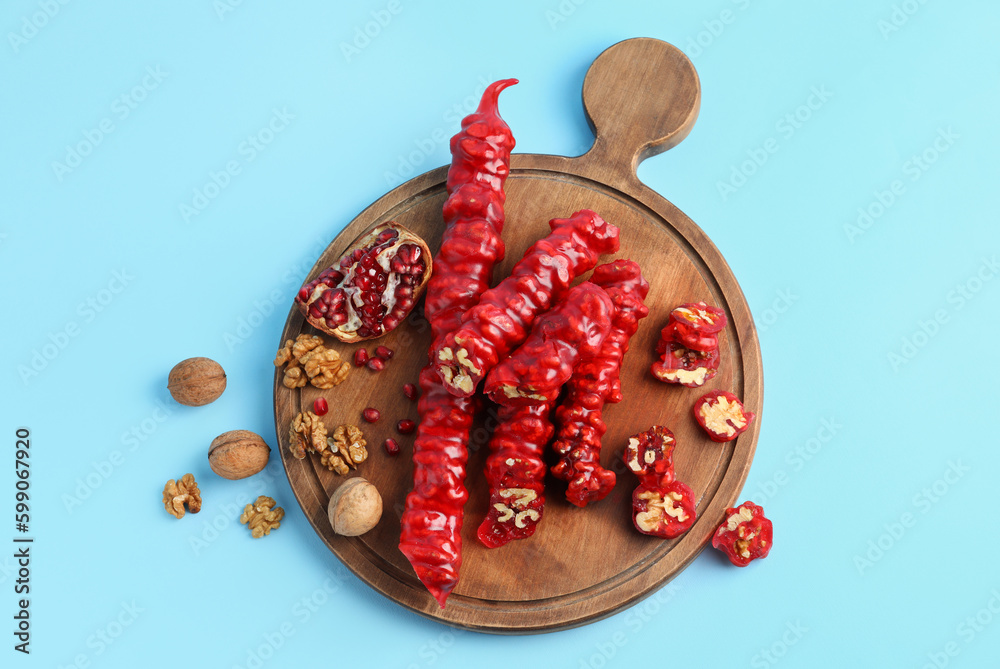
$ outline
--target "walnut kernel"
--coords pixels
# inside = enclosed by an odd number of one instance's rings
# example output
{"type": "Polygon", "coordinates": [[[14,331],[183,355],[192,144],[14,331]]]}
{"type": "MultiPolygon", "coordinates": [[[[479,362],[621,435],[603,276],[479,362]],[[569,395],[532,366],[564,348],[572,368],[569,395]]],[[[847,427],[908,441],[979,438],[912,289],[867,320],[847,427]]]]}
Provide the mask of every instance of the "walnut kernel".
{"type": "Polygon", "coordinates": [[[191,513],[198,513],[202,505],[201,495],[193,474],[188,473],[177,480],[170,479],[166,484],[163,491],[163,503],[167,512],[179,519],[185,515],[185,504],[191,513]]]}
{"type": "Polygon", "coordinates": [[[321,389],[328,389],[340,384],[345,380],[350,370],[350,364],[346,361],[342,361],[338,352],[325,346],[321,337],[315,335],[301,334],[294,340],[286,340],[284,346],[277,352],[274,362],[275,366],[287,365],[282,382],[284,386],[291,389],[304,387],[308,381],[314,386],[321,389]]]}
{"type": "Polygon", "coordinates": [[[297,361],[293,361],[286,367],[282,382],[285,387],[291,389],[304,387],[309,381],[308,376],[297,361]]]}
{"type": "Polygon", "coordinates": [[[307,453],[322,452],[327,450],[327,429],[318,416],[309,410],[296,415],[290,426],[289,436],[290,442],[289,449],[292,455],[298,459],[303,459],[307,453]]]}
{"type": "Polygon", "coordinates": [[[322,338],[317,335],[300,334],[292,345],[291,353],[294,358],[300,359],[309,352],[324,346],[322,338]]]}
{"type": "Polygon", "coordinates": [[[299,358],[299,362],[304,368],[313,386],[322,389],[329,389],[343,382],[350,370],[350,362],[342,361],[337,351],[323,347],[318,347],[299,358]]]}
{"type": "Polygon", "coordinates": [[[285,364],[294,359],[292,352],[292,348],[294,344],[294,340],[288,339],[283,346],[277,353],[274,362],[274,366],[279,367],[284,364],[285,364]]]}
{"type": "Polygon", "coordinates": [[[348,474],[349,468],[355,468],[368,457],[367,444],[362,432],[356,425],[340,425],[334,431],[332,436],[327,439],[328,450],[324,451],[321,456],[321,461],[324,466],[340,475],[348,474]]]}
{"type": "Polygon", "coordinates": [[[241,524],[247,524],[253,538],[259,538],[270,533],[272,529],[278,528],[284,516],[284,510],[280,507],[275,507],[276,502],[273,498],[261,495],[257,498],[254,503],[246,505],[240,519],[241,524]]]}

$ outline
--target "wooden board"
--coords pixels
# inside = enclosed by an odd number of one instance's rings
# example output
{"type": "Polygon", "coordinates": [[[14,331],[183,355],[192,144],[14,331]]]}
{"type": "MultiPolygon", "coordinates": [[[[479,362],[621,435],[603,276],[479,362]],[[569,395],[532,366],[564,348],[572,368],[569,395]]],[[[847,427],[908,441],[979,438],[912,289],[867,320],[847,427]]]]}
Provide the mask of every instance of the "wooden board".
{"type": "MultiPolygon", "coordinates": [[[[749,471],[759,430],[763,388],[760,351],[750,311],[736,279],[712,242],[685,214],[637,180],[636,169],[641,160],[678,144],[690,130],[699,111],[699,83],[693,66],[679,50],[656,39],[633,39],[614,45],[594,60],[583,86],[584,105],[597,138],[591,151],[577,158],[515,153],[507,186],[506,258],[493,277],[500,280],[531,243],[548,232],[548,220],[588,207],[621,228],[621,256],[637,260],[650,284],[649,315],[634,338],[621,375],[625,401],[607,407],[602,463],[618,473],[617,487],[606,499],[581,510],[564,501],[565,484],[548,477],[546,512],[534,537],[489,551],[474,538],[488,501],[483,469],[492,419],[489,411],[480,416],[472,433],[461,579],[443,611],[424,588],[398,548],[403,500],[412,486],[411,438],[395,435],[395,422],[404,417],[418,419],[416,405],[401,394],[403,384],[416,381],[430,342],[427,326],[416,317],[367,347],[385,343],[397,353],[382,373],[354,368],[344,384],[329,391],[285,389],[275,373],[275,418],[282,459],[293,490],[308,519],[334,554],[357,576],[383,595],[425,616],[459,627],[495,633],[528,633],[568,628],[603,618],[646,597],[677,575],[707,544],[726,507],[734,505],[749,471]],[[346,480],[320,467],[317,457],[298,461],[288,455],[288,427],[293,416],[323,394],[331,406],[325,424],[355,423],[364,429],[371,457],[355,472],[373,482],[384,497],[384,515],[376,528],[360,538],[334,536],[325,513],[330,494],[346,480]],[[636,481],[620,462],[626,438],[655,424],[668,425],[678,439],[675,460],[679,479],[691,485],[698,499],[698,519],[690,532],[668,542],[636,533],[630,521],[630,500],[636,481]],[[722,363],[719,375],[700,390],[662,384],[649,374],[660,329],[674,305],[700,299],[724,308],[731,320],[720,339],[722,363]],[[719,445],[709,440],[691,417],[691,406],[704,391],[717,388],[733,390],[759,418],[737,441],[719,445]],[[378,407],[383,417],[375,426],[360,422],[362,408],[378,407]],[[389,458],[380,444],[391,435],[400,442],[403,454],[389,458]]],[[[376,223],[393,219],[422,235],[435,251],[440,242],[447,167],[441,167],[403,184],[368,207],[329,245],[310,273],[310,279],[335,261],[358,235],[376,223]]],[[[281,341],[312,330],[293,307],[281,341]]],[[[326,338],[346,357],[357,349],[326,338]]]]}

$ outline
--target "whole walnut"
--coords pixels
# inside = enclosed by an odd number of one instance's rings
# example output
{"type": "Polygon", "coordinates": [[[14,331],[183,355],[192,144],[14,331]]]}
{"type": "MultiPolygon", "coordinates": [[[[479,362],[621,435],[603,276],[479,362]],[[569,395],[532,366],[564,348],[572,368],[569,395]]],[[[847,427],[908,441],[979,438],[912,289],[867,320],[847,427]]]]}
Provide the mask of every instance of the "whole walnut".
{"type": "Polygon", "coordinates": [[[195,357],[184,360],[173,367],[169,374],[168,381],[168,389],[174,399],[181,404],[189,406],[200,406],[208,404],[216,400],[222,394],[226,387],[226,375],[220,364],[206,357],[195,357]]]}
{"type": "Polygon", "coordinates": [[[335,533],[344,536],[358,536],[367,532],[376,526],[381,517],[383,508],[382,499],[376,487],[364,478],[356,477],[347,480],[337,488],[329,500],[328,509],[328,518],[335,533]]]}
{"type": "Polygon", "coordinates": [[[262,471],[269,461],[270,448],[264,441],[262,437],[253,432],[245,430],[235,430],[221,434],[212,441],[209,448],[208,457],[212,470],[223,478],[234,480],[243,479],[262,471]]]}

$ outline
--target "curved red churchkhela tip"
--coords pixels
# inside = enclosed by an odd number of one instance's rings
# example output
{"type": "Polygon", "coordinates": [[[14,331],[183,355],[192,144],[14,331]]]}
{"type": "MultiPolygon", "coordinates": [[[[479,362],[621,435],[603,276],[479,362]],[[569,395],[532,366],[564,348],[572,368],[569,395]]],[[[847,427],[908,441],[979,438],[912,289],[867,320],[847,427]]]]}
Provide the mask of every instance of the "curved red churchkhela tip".
{"type": "Polygon", "coordinates": [[[507,88],[520,82],[514,78],[510,78],[497,81],[489,85],[484,92],[476,112],[478,114],[483,114],[498,115],[498,98],[500,93],[507,88]]]}
{"type": "MultiPolygon", "coordinates": [[[[434,341],[457,328],[464,313],[474,306],[491,283],[494,265],[505,255],[501,237],[504,221],[504,183],[509,172],[510,153],[515,143],[508,126],[497,113],[497,99],[500,92],[517,81],[510,79],[492,83],[484,92],[478,110],[462,120],[462,129],[452,139],[452,162],[447,179],[448,197],[442,210],[445,226],[425,300],[425,315],[430,324],[434,341]]],[[[413,447],[414,487],[407,497],[401,524],[400,551],[408,558],[418,578],[442,607],[458,582],[461,559],[463,508],[469,494],[464,485],[468,455],[467,448],[476,400],[451,395],[430,366],[420,372],[418,408],[420,419],[413,447]]]]}

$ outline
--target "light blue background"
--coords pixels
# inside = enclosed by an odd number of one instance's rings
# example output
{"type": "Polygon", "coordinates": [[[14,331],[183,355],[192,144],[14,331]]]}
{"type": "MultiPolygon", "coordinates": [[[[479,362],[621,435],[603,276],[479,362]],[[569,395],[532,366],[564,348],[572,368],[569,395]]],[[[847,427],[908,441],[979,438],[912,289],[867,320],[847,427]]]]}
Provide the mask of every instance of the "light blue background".
{"type": "Polygon", "coordinates": [[[12,651],[13,562],[6,547],[0,556],[0,626],[3,666],[71,667],[79,655],[93,667],[234,667],[278,645],[262,666],[553,666],[848,666],[988,666],[996,661],[1000,633],[997,560],[996,332],[1000,317],[996,180],[1000,7],[994,2],[712,0],[705,3],[576,1],[484,3],[436,2],[363,2],[346,9],[323,1],[107,3],[10,0],[0,12],[3,91],[0,251],[4,354],[0,542],[12,535],[14,429],[32,430],[33,652],[28,659],[12,651]],[[483,81],[516,75],[522,83],[504,94],[501,107],[522,152],[578,155],[590,141],[579,97],[585,69],[605,47],[630,36],[658,37],[680,46],[694,60],[703,86],[702,112],[693,132],[679,147],[640,166],[640,177],[702,226],[732,265],[759,323],[767,397],[757,454],[743,496],[763,501],[778,534],[772,556],[743,570],[731,568],[709,549],[655,598],[612,618],[572,631],[516,639],[450,631],[385,600],[345,571],[322,544],[296,505],[276,456],[264,474],[235,484],[212,476],[203,455],[212,436],[235,427],[256,430],[274,444],[270,364],[291,296],[321,249],[360,209],[402,181],[400,167],[419,173],[448,162],[447,138],[483,81]],[[176,361],[198,354],[218,359],[230,375],[223,398],[199,410],[173,404],[166,392],[166,373],[176,361]],[[164,480],[190,470],[198,477],[207,501],[201,514],[174,521],[157,499],[164,480]],[[265,490],[289,512],[279,531],[258,542],[236,523],[234,510],[265,490]],[[241,171],[188,221],[179,210],[232,160],[241,171]],[[103,122],[111,129],[78,167],[60,175],[52,166],[103,122]],[[275,109],[293,116],[256,155],[240,144],[270,123],[275,109]],[[37,374],[24,379],[18,370],[53,341],[63,343],[37,374]],[[100,483],[78,506],[66,501],[89,476],[100,483]],[[376,35],[353,54],[342,48],[367,28],[376,35]],[[860,207],[881,215],[852,233],[860,207]],[[121,102],[146,79],[133,110],[121,102]],[[926,171],[911,161],[927,151],[926,171]],[[119,634],[106,646],[97,633],[119,634]]]}

